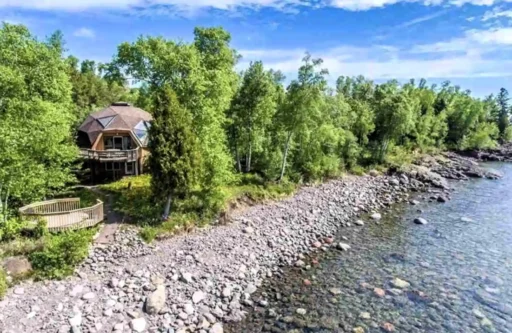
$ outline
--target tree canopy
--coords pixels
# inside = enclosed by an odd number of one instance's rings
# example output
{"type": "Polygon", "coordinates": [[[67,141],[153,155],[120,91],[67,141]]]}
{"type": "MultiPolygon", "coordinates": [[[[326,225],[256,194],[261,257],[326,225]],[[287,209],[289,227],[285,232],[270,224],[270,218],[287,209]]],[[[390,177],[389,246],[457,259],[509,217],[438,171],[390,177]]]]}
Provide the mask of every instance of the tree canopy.
{"type": "Polygon", "coordinates": [[[195,28],[192,41],[173,41],[162,37],[142,36],[134,41],[120,44],[111,62],[102,64],[86,59],[80,60],[66,52],[63,33],[57,31],[44,41],[37,40],[25,27],[5,24],[0,31],[0,183],[0,199],[8,190],[11,200],[30,200],[42,197],[74,180],[71,171],[77,155],[73,134],[79,123],[91,112],[117,101],[126,101],[153,113],[155,121],[150,133],[150,147],[153,152],[150,162],[154,180],[154,192],[162,203],[172,196],[186,195],[192,188],[215,196],[223,185],[235,183],[241,173],[256,173],[267,181],[286,180],[298,182],[321,179],[361,165],[404,163],[413,154],[448,149],[461,150],[490,148],[512,139],[510,120],[511,107],[507,90],[503,87],[497,94],[481,99],[449,82],[429,86],[425,80],[402,82],[395,80],[378,83],[362,76],[352,77],[340,76],[332,88],[328,84],[332,79],[322,61],[306,53],[296,75],[287,81],[281,73],[256,60],[237,75],[238,53],[231,46],[231,35],[222,28],[195,28]]]}
{"type": "Polygon", "coordinates": [[[4,24],[0,31],[0,180],[4,191],[8,187],[11,198],[26,201],[40,198],[72,181],[71,167],[78,154],[70,129],[74,119],[71,94],[72,88],[67,73],[66,64],[62,57],[62,48],[53,37],[46,42],[37,41],[24,26],[4,24]]]}

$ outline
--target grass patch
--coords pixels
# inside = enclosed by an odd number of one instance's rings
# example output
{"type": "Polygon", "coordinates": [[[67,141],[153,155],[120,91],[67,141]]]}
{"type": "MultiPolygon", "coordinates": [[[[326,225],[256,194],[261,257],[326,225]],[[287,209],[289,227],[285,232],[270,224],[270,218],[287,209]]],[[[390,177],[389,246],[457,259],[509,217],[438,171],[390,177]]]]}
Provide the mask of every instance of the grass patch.
{"type": "Polygon", "coordinates": [[[239,200],[248,200],[252,202],[260,202],[278,199],[292,195],[298,186],[291,183],[272,183],[266,182],[260,177],[256,175],[244,175],[234,184],[220,188],[216,191],[207,193],[198,190],[193,192],[185,199],[176,200],[173,204],[170,218],[162,223],[159,218],[163,209],[153,203],[150,184],[151,180],[149,175],[126,177],[114,183],[102,185],[101,189],[115,194],[114,209],[128,216],[130,220],[143,227],[140,234],[143,239],[149,242],[156,238],[180,232],[187,231],[195,227],[206,225],[229,210],[230,206],[239,200]]]}

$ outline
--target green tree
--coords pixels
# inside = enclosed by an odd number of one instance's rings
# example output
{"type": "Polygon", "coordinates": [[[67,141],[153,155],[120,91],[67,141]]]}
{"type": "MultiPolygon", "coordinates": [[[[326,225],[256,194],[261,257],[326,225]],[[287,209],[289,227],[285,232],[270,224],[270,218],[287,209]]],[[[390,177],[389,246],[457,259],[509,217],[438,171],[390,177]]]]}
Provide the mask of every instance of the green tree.
{"type": "Polygon", "coordinates": [[[190,111],[193,116],[193,127],[198,137],[200,144],[201,157],[200,175],[203,188],[208,189],[214,189],[227,182],[232,181],[232,160],[227,147],[227,140],[225,130],[227,110],[236,87],[236,74],[233,69],[236,59],[236,54],[229,46],[230,34],[219,28],[199,29],[195,31],[195,40],[193,44],[188,44],[166,40],[162,38],[142,37],[132,44],[124,43],[118,47],[118,52],[112,63],[107,66],[110,72],[117,75],[120,73],[137,81],[147,83],[151,89],[157,89],[167,83],[176,94],[180,105],[190,111]]]}
{"type": "Polygon", "coordinates": [[[232,103],[230,115],[232,119],[235,133],[233,137],[236,141],[234,145],[237,164],[240,168],[240,148],[245,155],[245,160],[246,172],[250,172],[253,152],[260,153],[263,149],[263,145],[267,131],[272,122],[273,116],[276,110],[277,101],[276,98],[276,86],[273,73],[265,71],[262,62],[253,62],[244,73],[241,86],[234,98],[232,103]]]}
{"type": "Polygon", "coordinates": [[[149,165],[152,176],[151,183],[153,195],[157,202],[165,202],[163,220],[168,218],[173,198],[182,198],[186,196],[195,184],[198,158],[197,141],[192,129],[192,116],[190,112],[179,105],[176,95],[167,83],[155,93],[153,103],[153,120],[149,132],[149,142],[148,146],[151,151],[149,159],[149,165]]]}
{"type": "Polygon", "coordinates": [[[62,48],[51,42],[46,43],[38,41],[24,26],[4,24],[0,30],[0,182],[3,186],[3,194],[8,188],[10,197],[25,202],[41,198],[75,180],[70,170],[78,153],[71,134],[71,128],[74,118],[72,112],[71,88],[66,71],[66,64],[62,58],[62,48]]]}
{"type": "Polygon", "coordinates": [[[498,125],[500,136],[503,138],[506,131],[510,124],[510,113],[509,96],[508,92],[505,88],[501,88],[499,93],[497,97],[497,103],[499,108],[499,112],[498,125]]]}
{"type": "Polygon", "coordinates": [[[400,144],[400,140],[411,131],[414,125],[414,116],[411,99],[405,93],[400,90],[397,81],[391,81],[376,87],[375,98],[375,124],[377,124],[375,132],[375,143],[377,148],[375,151],[375,157],[378,162],[383,162],[388,152],[391,145],[400,144]]]}
{"type": "Polygon", "coordinates": [[[279,180],[283,179],[286,168],[286,164],[291,142],[294,134],[308,126],[314,118],[313,115],[317,111],[327,84],[325,76],[329,72],[325,69],[317,70],[323,63],[323,59],[313,59],[307,53],[303,60],[303,65],[299,68],[298,75],[298,79],[292,81],[288,87],[286,100],[283,104],[279,114],[279,118],[286,134],[286,141],[284,146],[281,170],[279,180]]]}

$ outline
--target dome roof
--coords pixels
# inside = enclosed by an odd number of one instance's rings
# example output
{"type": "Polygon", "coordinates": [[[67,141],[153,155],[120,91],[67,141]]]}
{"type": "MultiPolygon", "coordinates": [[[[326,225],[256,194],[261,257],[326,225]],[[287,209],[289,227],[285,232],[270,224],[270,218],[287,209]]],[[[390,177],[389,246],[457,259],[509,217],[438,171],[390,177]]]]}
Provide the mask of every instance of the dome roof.
{"type": "Polygon", "coordinates": [[[146,125],[152,120],[152,116],[147,112],[139,108],[131,106],[130,104],[122,102],[114,103],[105,109],[95,112],[89,115],[79,128],[79,132],[86,133],[91,146],[94,143],[101,132],[109,130],[126,130],[133,131],[140,140],[143,133],[136,133],[139,132],[145,132],[146,125]]]}

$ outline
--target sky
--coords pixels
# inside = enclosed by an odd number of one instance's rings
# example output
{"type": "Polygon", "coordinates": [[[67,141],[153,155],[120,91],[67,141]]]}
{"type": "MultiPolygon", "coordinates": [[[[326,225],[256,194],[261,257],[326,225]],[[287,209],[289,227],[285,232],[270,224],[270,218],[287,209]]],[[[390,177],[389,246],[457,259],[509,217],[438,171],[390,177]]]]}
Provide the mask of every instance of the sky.
{"type": "Polygon", "coordinates": [[[512,0],[0,0],[0,20],[10,23],[24,24],[39,38],[44,38],[56,30],[64,32],[68,52],[80,58],[108,63],[121,42],[136,40],[139,35],[155,35],[175,40],[192,41],[195,26],[222,26],[232,34],[232,45],[243,57],[237,67],[242,71],[251,61],[262,60],[266,67],[282,71],[289,80],[294,78],[306,51],[324,60],[324,67],[329,70],[329,82],[334,83],[337,77],[363,75],[378,82],[394,79],[405,82],[412,78],[426,78],[429,83],[438,84],[448,80],[480,97],[497,92],[502,86],[512,91],[512,0]]]}

